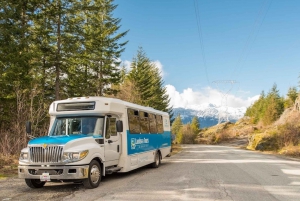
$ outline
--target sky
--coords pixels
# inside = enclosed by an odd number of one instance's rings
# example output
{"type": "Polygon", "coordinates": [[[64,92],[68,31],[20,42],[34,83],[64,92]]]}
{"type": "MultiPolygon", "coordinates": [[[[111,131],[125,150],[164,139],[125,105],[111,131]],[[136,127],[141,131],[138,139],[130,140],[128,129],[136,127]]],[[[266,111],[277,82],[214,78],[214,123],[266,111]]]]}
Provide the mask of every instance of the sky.
{"type": "Polygon", "coordinates": [[[162,72],[163,79],[173,107],[184,107],[188,109],[190,105],[208,103],[221,104],[225,93],[228,106],[237,107],[248,107],[257,99],[263,90],[267,94],[275,83],[281,96],[286,96],[289,87],[298,87],[300,79],[300,0],[281,0],[114,0],[118,6],[113,13],[114,17],[122,19],[120,31],[130,30],[123,40],[129,41],[124,52],[120,58],[125,65],[130,65],[132,58],[136,55],[138,47],[142,47],[149,59],[153,61],[162,72]]]}

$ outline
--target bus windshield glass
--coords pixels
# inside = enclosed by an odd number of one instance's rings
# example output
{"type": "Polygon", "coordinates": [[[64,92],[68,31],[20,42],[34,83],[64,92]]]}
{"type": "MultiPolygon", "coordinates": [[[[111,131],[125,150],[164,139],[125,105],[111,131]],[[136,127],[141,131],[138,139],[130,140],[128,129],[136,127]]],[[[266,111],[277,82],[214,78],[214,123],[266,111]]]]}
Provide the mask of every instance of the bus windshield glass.
{"type": "Polygon", "coordinates": [[[61,118],[57,118],[53,125],[53,128],[51,133],[50,134],[51,136],[72,135],[80,134],[89,135],[102,136],[103,132],[104,122],[104,117],[59,117],[61,118]]]}

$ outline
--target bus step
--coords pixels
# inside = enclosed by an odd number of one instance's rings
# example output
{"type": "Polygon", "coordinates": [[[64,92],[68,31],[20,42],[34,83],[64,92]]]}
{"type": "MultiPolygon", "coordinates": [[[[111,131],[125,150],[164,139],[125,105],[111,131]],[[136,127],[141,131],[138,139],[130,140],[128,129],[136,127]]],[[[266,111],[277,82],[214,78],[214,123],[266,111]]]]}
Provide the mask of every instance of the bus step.
{"type": "Polygon", "coordinates": [[[112,174],[112,173],[120,171],[122,168],[123,167],[110,167],[106,169],[106,174],[112,174]]]}

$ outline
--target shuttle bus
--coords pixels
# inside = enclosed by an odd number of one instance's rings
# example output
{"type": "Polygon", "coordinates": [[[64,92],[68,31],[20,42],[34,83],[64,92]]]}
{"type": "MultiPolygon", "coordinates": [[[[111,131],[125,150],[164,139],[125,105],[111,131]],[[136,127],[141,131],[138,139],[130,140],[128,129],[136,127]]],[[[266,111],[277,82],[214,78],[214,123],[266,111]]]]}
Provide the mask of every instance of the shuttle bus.
{"type": "MultiPolygon", "coordinates": [[[[98,187],[102,176],[116,172],[127,172],[146,165],[150,165],[155,168],[159,166],[163,158],[170,154],[171,150],[171,141],[170,122],[168,113],[113,98],[99,97],[79,97],[56,101],[51,104],[49,109],[50,119],[50,123],[48,135],[30,140],[27,147],[22,150],[20,156],[19,161],[18,172],[19,178],[24,178],[27,185],[32,188],[40,188],[44,186],[46,182],[52,181],[75,182],[82,182],[86,188],[94,188],[98,187]]],[[[31,123],[27,121],[26,128],[26,132],[31,133],[31,123]]]]}

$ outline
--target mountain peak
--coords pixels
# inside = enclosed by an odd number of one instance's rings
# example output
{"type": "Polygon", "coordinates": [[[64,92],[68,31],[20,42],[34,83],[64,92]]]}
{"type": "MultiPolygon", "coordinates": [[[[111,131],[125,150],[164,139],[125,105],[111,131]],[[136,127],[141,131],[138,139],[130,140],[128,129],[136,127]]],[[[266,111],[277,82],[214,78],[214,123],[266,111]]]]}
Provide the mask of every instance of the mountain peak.
{"type": "Polygon", "coordinates": [[[230,122],[235,122],[239,119],[243,117],[246,111],[246,107],[235,108],[231,107],[217,107],[216,105],[209,103],[205,103],[207,104],[195,105],[191,105],[187,108],[173,108],[174,114],[175,117],[179,115],[180,113],[183,123],[187,123],[191,122],[192,118],[195,116],[197,116],[200,122],[200,124],[201,128],[205,127],[209,127],[218,124],[219,114],[223,116],[223,117],[227,115],[230,122]]]}

